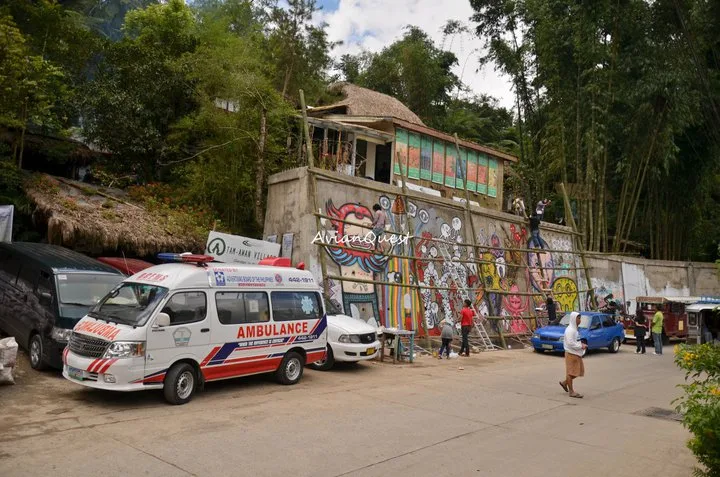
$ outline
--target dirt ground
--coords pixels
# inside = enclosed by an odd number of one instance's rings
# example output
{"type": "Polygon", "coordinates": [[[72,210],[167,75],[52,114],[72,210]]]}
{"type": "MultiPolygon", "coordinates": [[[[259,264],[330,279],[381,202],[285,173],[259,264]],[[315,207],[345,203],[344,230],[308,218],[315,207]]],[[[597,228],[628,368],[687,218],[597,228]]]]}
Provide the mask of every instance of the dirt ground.
{"type": "Polygon", "coordinates": [[[447,360],[420,357],[413,365],[372,362],[342,366],[329,372],[308,370],[296,386],[281,386],[265,375],[211,383],[186,406],[166,405],[161,392],[116,393],[89,389],[64,380],[57,371],[37,372],[31,369],[23,352],[19,358],[15,386],[0,386],[0,474],[4,477],[48,474],[56,476],[199,475],[308,476],[443,475],[606,475],[635,476],[639,464],[649,476],[689,476],[695,460],[684,444],[689,436],[679,422],[640,415],[651,406],[669,410],[683,376],[672,362],[671,348],[663,357],[637,356],[625,345],[617,355],[599,351],[586,358],[587,376],[578,381],[578,390],[586,394],[582,400],[568,398],[556,382],[563,372],[563,358],[524,350],[500,351],[447,360]],[[570,451],[574,459],[561,459],[570,451]]]}

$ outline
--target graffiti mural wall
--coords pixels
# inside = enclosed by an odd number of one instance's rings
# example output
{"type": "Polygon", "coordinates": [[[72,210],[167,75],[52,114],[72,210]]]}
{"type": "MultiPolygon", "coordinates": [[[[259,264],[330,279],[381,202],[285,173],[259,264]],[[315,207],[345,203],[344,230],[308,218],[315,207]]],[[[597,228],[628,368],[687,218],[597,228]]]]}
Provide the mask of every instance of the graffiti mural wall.
{"type": "Polygon", "coordinates": [[[354,186],[327,179],[318,179],[318,198],[310,199],[307,170],[299,168],[271,176],[265,225],[265,236],[293,233],[295,238],[292,254],[293,263],[304,262],[320,283],[323,278],[321,256],[328,274],[329,299],[346,313],[369,322],[438,335],[440,322],[447,317],[457,319],[463,299],[471,299],[482,316],[488,317],[488,330],[507,334],[528,332],[536,325],[535,316],[542,315],[546,295],[552,290],[560,312],[589,308],[592,293],[601,307],[610,294],[616,302],[631,302],[628,311],[633,313],[635,296],[662,294],[678,296],[720,295],[720,284],[714,265],[694,262],[660,262],[628,257],[588,256],[590,287],[578,256],[573,254],[572,237],[566,228],[543,224],[540,243],[530,240],[529,225],[515,216],[487,209],[472,215],[472,223],[468,223],[463,206],[448,199],[426,199],[416,193],[407,201],[400,197],[400,188],[362,179],[354,186]],[[366,239],[373,222],[373,207],[376,203],[386,215],[387,223],[379,241],[366,239]],[[477,249],[467,245],[473,241],[473,232],[477,249]],[[316,245],[317,237],[328,246],[316,245]],[[350,244],[333,240],[351,240],[350,244]]]}
{"type": "Polygon", "coordinates": [[[437,336],[441,321],[447,317],[457,319],[463,300],[471,298],[482,316],[503,317],[500,321],[493,320],[493,328],[506,334],[526,334],[533,328],[536,309],[544,305],[544,295],[553,289],[560,309],[568,311],[578,307],[578,289],[575,277],[575,263],[569,238],[551,233],[541,239],[542,249],[530,242],[526,225],[492,220],[475,216],[476,243],[479,256],[476,264],[472,241],[472,228],[466,223],[462,209],[438,208],[411,199],[406,202],[402,197],[380,194],[365,202],[338,202],[330,197],[324,203],[324,213],[332,219],[328,237],[341,238],[342,246],[324,248],[330,261],[328,274],[344,277],[347,281],[331,283],[332,299],[347,314],[386,326],[425,331],[437,336]],[[381,237],[372,236],[373,207],[377,204],[386,215],[387,224],[381,237]]]}

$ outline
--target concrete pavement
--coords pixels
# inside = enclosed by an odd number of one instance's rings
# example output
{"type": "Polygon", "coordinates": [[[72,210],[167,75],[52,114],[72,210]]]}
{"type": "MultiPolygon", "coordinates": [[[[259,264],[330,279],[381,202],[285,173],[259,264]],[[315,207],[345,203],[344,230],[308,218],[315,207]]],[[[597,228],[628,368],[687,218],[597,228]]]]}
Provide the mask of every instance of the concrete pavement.
{"type": "Polygon", "coordinates": [[[528,350],[492,352],[448,361],[423,357],[413,366],[374,363],[346,366],[326,373],[307,370],[299,385],[286,387],[275,384],[270,377],[253,377],[210,384],[186,406],[166,406],[160,392],[121,394],[86,389],[68,382],[52,372],[37,373],[22,366],[16,387],[0,387],[0,476],[52,475],[57,476],[227,476],[382,476],[393,475],[438,476],[607,475],[636,477],[640,465],[645,475],[688,477],[696,461],[685,445],[689,435],[678,422],[634,414],[650,407],[669,409],[684,375],[674,365],[670,346],[662,357],[634,355],[634,348],[623,346],[617,355],[597,351],[586,358],[587,376],[578,380],[577,389],[585,394],[585,399],[569,399],[557,383],[563,373],[563,357],[536,354],[528,350]]]}

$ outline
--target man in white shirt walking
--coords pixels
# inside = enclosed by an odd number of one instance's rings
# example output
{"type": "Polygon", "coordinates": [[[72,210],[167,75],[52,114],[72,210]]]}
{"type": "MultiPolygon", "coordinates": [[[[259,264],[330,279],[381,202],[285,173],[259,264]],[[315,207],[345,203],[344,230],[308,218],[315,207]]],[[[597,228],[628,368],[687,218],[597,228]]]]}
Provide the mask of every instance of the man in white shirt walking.
{"type": "Polygon", "coordinates": [[[581,317],[579,313],[571,312],[570,322],[567,327],[564,334],[564,342],[566,373],[566,377],[564,381],[558,382],[565,392],[569,392],[570,397],[582,399],[583,395],[576,392],[573,387],[573,380],[584,375],[584,367],[583,358],[582,358],[588,346],[579,340],[579,335],[578,328],[581,322],[581,317]]]}

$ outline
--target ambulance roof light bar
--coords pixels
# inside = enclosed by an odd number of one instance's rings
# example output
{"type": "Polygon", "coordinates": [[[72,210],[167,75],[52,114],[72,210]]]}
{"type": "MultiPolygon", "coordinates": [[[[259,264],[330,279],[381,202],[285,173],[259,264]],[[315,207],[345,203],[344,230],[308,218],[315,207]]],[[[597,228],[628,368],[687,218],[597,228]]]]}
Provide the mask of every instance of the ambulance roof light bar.
{"type": "MultiPolygon", "coordinates": [[[[267,257],[259,261],[259,265],[267,266],[284,267],[292,267],[290,258],[284,257],[267,257]]],[[[299,262],[295,267],[300,270],[305,270],[305,266],[304,262],[299,262]]]]}
{"type": "Polygon", "coordinates": [[[195,264],[201,267],[206,267],[208,263],[213,261],[214,257],[206,255],[195,254],[185,253],[181,254],[173,253],[161,253],[156,256],[159,260],[167,262],[184,263],[188,263],[195,264]]]}
{"type": "Polygon", "coordinates": [[[261,260],[258,264],[264,266],[287,267],[291,267],[291,262],[290,258],[284,257],[268,257],[261,260]]]}

